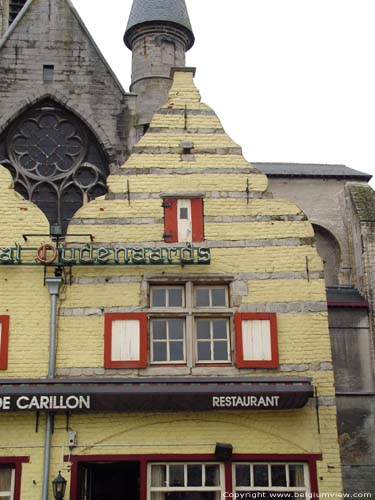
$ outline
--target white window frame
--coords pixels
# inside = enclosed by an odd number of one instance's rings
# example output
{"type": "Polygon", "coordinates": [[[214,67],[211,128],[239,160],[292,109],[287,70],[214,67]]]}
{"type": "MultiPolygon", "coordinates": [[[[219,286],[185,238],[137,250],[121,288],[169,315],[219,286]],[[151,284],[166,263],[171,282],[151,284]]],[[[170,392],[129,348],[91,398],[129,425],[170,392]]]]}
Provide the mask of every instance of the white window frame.
{"type": "MultiPolygon", "coordinates": [[[[230,352],[231,354],[230,331],[230,323],[228,318],[222,317],[202,317],[198,316],[194,318],[194,336],[195,356],[196,364],[217,363],[230,363],[231,359],[230,352]],[[226,336],[227,358],[224,360],[219,360],[213,359],[214,351],[214,344],[215,340],[213,337],[213,320],[221,320],[226,322],[226,336]],[[210,339],[198,339],[197,326],[197,320],[206,320],[210,321],[210,339]],[[204,342],[210,342],[210,348],[211,360],[199,360],[198,349],[198,344],[204,342]]],[[[224,339],[215,339],[219,342],[224,342],[224,339]]]]}
{"type": "Polygon", "coordinates": [[[198,309],[202,309],[206,307],[213,308],[213,309],[228,308],[229,306],[229,301],[228,286],[224,285],[196,285],[194,288],[194,307],[198,309]],[[200,289],[208,289],[210,290],[209,295],[209,305],[207,306],[198,306],[196,303],[196,298],[195,291],[200,289]],[[223,306],[216,306],[212,305],[212,290],[214,290],[215,289],[224,289],[225,293],[225,305],[223,306]]]}
{"type": "Polygon", "coordinates": [[[13,467],[9,467],[5,466],[0,468],[0,473],[2,469],[3,470],[11,470],[11,489],[8,491],[0,491],[0,499],[3,498],[10,497],[10,500],[12,500],[14,499],[15,479],[15,470],[13,467]]]}
{"type": "Polygon", "coordinates": [[[245,492],[280,492],[306,494],[310,494],[310,483],[309,464],[305,462],[236,462],[232,464],[233,491],[238,493],[245,492]],[[282,465],[287,467],[287,486],[253,486],[254,481],[253,466],[255,465],[268,466],[268,484],[271,485],[271,466],[278,465],[282,465]],[[303,465],[304,485],[303,487],[289,486],[290,478],[289,471],[289,467],[295,465],[303,465]],[[250,473],[251,481],[251,486],[237,486],[236,481],[236,465],[251,467],[250,473]]]}
{"type": "Polygon", "coordinates": [[[215,462],[199,462],[194,461],[190,462],[159,462],[149,463],[147,466],[147,500],[152,500],[152,493],[156,493],[191,492],[216,492],[220,495],[220,499],[224,497],[225,489],[225,469],[223,463],[215,462]],[[183,465],[185,470],[184,476],[187,478],[187,465],[200,465],[203,467],[202,482],[204,485],[205,473],[205,466],[217,465],[219,468],[219,486],[208,487],[204,486],[187,486],[179,487],[175,486],[155,487],[151,486],[151,478],[152,480],[151,472],[152,466],[167,466],[167,483],[169,478],[169,466],[179,465],[183,465]]]}
{"type": "Polygon", "coordinates": [[[183,317],[153,317],[150,321],[150,349],[151,363],[152,365],[177,364],[186,364],[186,322],[183,317]],[[167,330],[166,335],[166,339],[158,339],[154,340],[153,335],[153,327],[154,321],[165,321],[179,319],[183,321],[183,339],[169,339],[169,325],[168,322],[166,328],[167,330]],[[183,342],[183,360],[170,360],[170,345],[174,342],[183,342]],[[154,361],[154,343],[162,343],[166,344],[167,348],[167,360],[159,361],[154,361]]]}
{"type": "MultiPolygon", "coordinates": [[[[228,365],[233,363],[232,342],[233,333],[232,330],[232,320],[233,312],[229,306],[229,286],[227,283],[218,285],[216,284],[195,283],[192,281],[180,282],[182,283],[164,285],[157,283],[151,283],[149,291],[150,302],[149,319],[150,366],[171,365],[181,364],[190,368],[212,364],[228,365]],[[162,319],[166,320],[184,318],[184,361],[153,361],[153,320],[162,319]],[[196,328],[196,319],[207,319],[211,320],[220,319],[226,320],[227,330],[227,360],[213,360],[213,349],[211,349],[211,360],[198,360],[198,350],[196,328]],[[159,306],[153,307],[152,302],[152,288],[172,289],[183,287],[183,307],[170,306],[162,307],[159,306]],[[195,290],[200,288],[211,289],[225,289],[225,294],[226,306],[210,306],[196,307],[195,290]]],[[[210,303],[212,303],[212,297],[210,292],[210,303]]]]}

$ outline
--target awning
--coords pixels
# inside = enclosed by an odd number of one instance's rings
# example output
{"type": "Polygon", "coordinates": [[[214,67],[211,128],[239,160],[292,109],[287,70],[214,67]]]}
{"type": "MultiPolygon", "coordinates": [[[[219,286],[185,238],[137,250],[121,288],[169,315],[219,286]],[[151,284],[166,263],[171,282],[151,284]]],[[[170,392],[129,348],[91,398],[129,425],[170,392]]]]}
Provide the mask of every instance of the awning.
{"type": "Polygon", "coordinates": [[[32,411],[77,412],[115,412],[186,411],[279,410],[301,408],[314,393],[310,377],[236,378],[217,377],[215,378],[183,378],[90,379],[16,380],[0,380],[0,413],[15,411],[32,411]]]}

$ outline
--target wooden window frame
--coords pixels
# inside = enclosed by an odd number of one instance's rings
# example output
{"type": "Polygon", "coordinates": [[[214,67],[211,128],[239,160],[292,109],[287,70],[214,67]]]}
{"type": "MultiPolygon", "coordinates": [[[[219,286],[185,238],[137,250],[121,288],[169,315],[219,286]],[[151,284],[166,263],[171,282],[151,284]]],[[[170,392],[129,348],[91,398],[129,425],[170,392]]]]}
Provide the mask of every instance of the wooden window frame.
{"type": "MultiPolygon", "coordinates": [[[[225,316],[211,316],[203,316],[196,315],[194,318],[194,326],[193,341],[195,352],[195,366],[210,365],[212,364],[220,366],[223,365],[232,364],[231,353],[231,339],[230,318],[225,316]],[[213,359],[209,360],[200,360],[198,354],[198,346],[199,342],[210,342],[210,353],[212,358],[214,353],[212,349],[215,341],[213,337],[212,322],[216,320],[220,320],[225,321],[226,325],[226,334],[227,356],[227,360],[217,360],[213,359]],[[210,339],[198,339],[197,328],[197,320],[205,320],[210,321],[210,339]]],[[[218,341],[224,342],[224,339],[218,339],[218,341]]]]}
{"type": "Polygon", "coordinates": [[[239,368],[277,368],[279,365],[278,340],[277,327],[277,318],[276,313],[236,313],[234,316],[235,331],[236,347],[236,366],[239,368]],[[270,320],[270,326],[271,356],[271,360],[246,360],[245,361],[243,351],[242,322],[248,320],[270,320]]]}
{"type": "MultiPolygon", "coordinates": [[[[214,454],[171,454],[150,453],[148,454],[133,454],[125,455],[119,454],[105,455],[64,455],[64,461],[71,463],[70,500],[78,500],[78,467],[81,462],[111,462],[126,461],[130,462],[139,461],[140,465],[140,479],[139,496],[140,500],[147,500],[148,474],[148,464],[153,463],[167,462],[171,463],[186,462],[210,462],[215,463],[222,462],[217,459],[214,454]]],[[[311,453],[301,454],[239,454],[235,453],[230,460],[224,463],[225,471],[225,492],[228,494],[233,493],[234,482],[232,462],[264,462],[268,463],[273,462],[308,463],[309,477],[311,496],[311,500],[319,500],[319,495],[317,466],[317,462],[322,460],[322,454],[315,454],[311,453]]]]}
{"type": "Polygon", "coordinates": [[[9,327],[10,317],[6,315],[0,317],[1,330],[0,345],[0,370],[7,370],[8,366],[8,359],[9,337],[9,327]]]}
{"type": "MultiPolygon", "coordinates": [[[[185,199],[190,200],[191,204],[192,235],[192,242],[200,242],[204,241],[204,213],[203,198],[199,197],[183,196],[176,197],[170,196],[172,197],[165,197],[163,201],[164,213],[164,233],[163,237],[166,243],[175,243],[179,242],[178,235],[178,225],[177,200],[185,199]]],[[[181,241],[181,243],[185,243],[185,241],[181,241]]]]}
{"type": "Polygon", "coordinates": [[[21,500],[21,487],[22,465],[24,463],[29,463],[30,460],[28,456],[20,456],[16,457],[0,457],[0,467],[10,468],[14,470],[14,485],[13,500],[21,500]]]}
{"type": "Polygon", "coordinates": [[[170,365],[179,366],[177,365],[185,366],[187,363],[187,341],[186,322],[186,318],[182,316],[171,316],[163,317],[150,317],[149,321],[150,355],[150,366],[170,365]],[[183,321],[183,339],[170,339],[169,332],[169,324],[167,327],[167,336],[165,340],[159,340],[153,338],[153,321],[165,321],[174,320],[179,319],[183,321]],[[165,343],[167,348],[167,352],[170,358],[170,349],[171,345],[174,341],[183,343],[183,348],[184,360],[168,360],[156,361],[153,359],[154,351],[154,343],[165,343]]]}
{"type": "Polygon", "coordinates": [[[147,313],[106,313],[104,320],[104,367],[107,369],[132,368],[147,368],[147,313]],[[119,320],[138,320],[140,323],[140,359],[136,361],[112,361],[112,325],[113,321],[117,321],[119,320]]]}

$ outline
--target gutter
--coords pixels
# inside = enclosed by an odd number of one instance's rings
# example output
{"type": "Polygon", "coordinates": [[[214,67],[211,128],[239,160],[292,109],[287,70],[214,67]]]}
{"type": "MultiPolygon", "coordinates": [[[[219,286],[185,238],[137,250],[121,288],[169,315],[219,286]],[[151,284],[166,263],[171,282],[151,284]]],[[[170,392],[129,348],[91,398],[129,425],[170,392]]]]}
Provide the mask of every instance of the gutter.
{"type": "MultiPolygon", "coordinates": [[[[56,368],[56,337],[57,329],[56,325],[57,321],[57,302],[59,290],[64,278],[57,276],[54,277],[47,277],[45,280],[51,297],[50,314],[50,342],[49,348],[48,379],[54,379],[56,368]]],[[[46,415],[45,444],[44,449],[43,483],[42,484],[42,500],[48,500],[48,491],[50,466],[51,444],[53,421],[53,414],[49,412],[46,415]]]]}

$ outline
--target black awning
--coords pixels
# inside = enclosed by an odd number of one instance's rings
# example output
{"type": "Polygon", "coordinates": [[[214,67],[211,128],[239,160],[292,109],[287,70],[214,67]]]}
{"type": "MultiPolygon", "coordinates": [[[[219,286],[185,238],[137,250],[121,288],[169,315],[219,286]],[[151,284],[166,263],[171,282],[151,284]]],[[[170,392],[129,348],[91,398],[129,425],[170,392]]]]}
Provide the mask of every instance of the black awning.
{"type": "Polygon", "coordinates": [[[47,380],[0,381],[0,413],[14,411],[97,412],[135,411],[139,412],[162,411],[274,410],[301,408],[314,393],[310,378],[220,378],[123,379],[47,380]]]}

